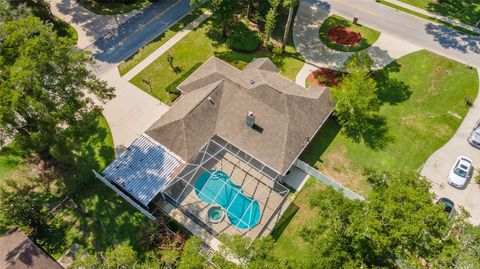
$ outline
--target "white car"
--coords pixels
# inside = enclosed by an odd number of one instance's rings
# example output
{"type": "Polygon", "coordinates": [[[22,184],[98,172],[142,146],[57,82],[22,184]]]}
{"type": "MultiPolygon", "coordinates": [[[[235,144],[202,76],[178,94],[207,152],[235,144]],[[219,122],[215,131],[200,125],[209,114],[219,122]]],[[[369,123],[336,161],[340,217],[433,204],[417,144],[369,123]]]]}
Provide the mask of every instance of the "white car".
{"type": "Polygon", "coordinates": [[[459,188],[463,188],[465,185],[473,170],[472,161],[468,158],[464,156],[459,156],[456,160],[453,167],[452,168],[448,177],[448,184],[454,187],[459,188]]]}
{"type": "Polygon", "coordinates": [[[475,125],[475,126],[472,131],[469,137],[468,138],[468,142],[473,146],[477,148],[480,148],[480,119],[475,125]]]}

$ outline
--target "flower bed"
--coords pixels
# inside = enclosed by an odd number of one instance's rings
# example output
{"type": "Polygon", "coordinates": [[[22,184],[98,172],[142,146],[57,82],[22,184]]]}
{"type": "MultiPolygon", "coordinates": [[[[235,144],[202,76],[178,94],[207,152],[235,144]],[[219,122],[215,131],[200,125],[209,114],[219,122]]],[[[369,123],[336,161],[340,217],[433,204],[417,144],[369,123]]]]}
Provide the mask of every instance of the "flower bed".
{"type": "Polygon", "coordinates": [[[334,25],[328,29],[327,34],[328,38],[333,42],[340,45],[347,46],[356,46],[360,45],[362,38],[362,37],[361,33],[355,31],[347,27],[340,25],[334,25]]]}
{"type": "Polygon", "coordinates": [[[330,69],[325,68],[321,68],[316,70],[309,74],[308,79],[309,82],[311,86],[321,86],[332,87],[338,85],[344,73],[330,69]]]}

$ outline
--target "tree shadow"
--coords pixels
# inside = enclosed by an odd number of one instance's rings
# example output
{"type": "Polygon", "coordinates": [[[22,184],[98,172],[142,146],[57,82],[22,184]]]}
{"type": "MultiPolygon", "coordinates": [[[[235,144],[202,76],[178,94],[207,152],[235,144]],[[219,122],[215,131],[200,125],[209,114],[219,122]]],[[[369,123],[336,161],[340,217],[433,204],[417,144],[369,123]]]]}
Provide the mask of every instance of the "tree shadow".
{"type": "Polygon", "coordinates": [[[380,150],[385,148],[388,144],[393,143],[394,140],[392,136],[388,134],[388,127],[387,122],[385,117],[380,115],[371,118],[362,131],[361,136],[364,144],[368,147],[374,150],[380,150]]]}
{"type": "Polygon", "coordinates": [[[475,25],[476,21],[480,21],[480,13],[477,11],[480,7],[480,2],[472,1],[445,0],[444,0],[440,1],[433,1],[429,3],[427,8],[431,11],[440,15],[458,19],[461,21],[471,25],[475,25]]]}
{"type": "Polygon", "coordinates": [[[433,36],[434,40],[439,43],[442,47],[459,51],[463,53],[471,53],[480,54],[480,36],[476,36],[468,35],[450,28],[446,26],[438,25],[432,23],[428,23],[425,27],[427,33],[433,36]]]}
{"type": "Polygon", "coordinates": [[[387,103],[393,105],[400,103],[409,99],[412,93],[409,86],[404,82],[394,78],[392,78],[391,74],[400,71],[401,65],[396,61],[391,63],[384,68],[374,73],[373,76],[377,84],[377,95],[379,99],[382,103],[387,103]]]}
{"type": "Polygon", "coordinates": [[[311,166],[315,166],[316,162],[318,161],[322,162],[321,158],[323,154],[327,149],[339,133],[341,129],[341,127],[337,120],[333,117],[329,117],[314,137],[307,147],[300,156],[299,159],[307,163],[311,166]]]}

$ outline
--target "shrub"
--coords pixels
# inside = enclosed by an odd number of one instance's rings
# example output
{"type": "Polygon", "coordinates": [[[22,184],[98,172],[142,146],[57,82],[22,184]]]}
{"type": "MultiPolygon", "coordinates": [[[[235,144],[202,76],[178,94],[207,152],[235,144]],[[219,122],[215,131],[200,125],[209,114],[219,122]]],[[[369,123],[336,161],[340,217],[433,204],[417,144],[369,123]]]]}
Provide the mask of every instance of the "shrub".
{"type": "Polygon", "coordinates": [[[272,49],[272,53],[275,55],[279,55],[283,54],[283,51],[281,47],[275,47],[272,49]]]}
{"type": "Polygon", "coordinates": [[[235,28],[231,35],[227,39],[227,44],[232,50],[246,52],[252,52],[256,51],[261,42],[261,36],[256,32],[251,30],[243,23],[238,23],[235,28]]]}

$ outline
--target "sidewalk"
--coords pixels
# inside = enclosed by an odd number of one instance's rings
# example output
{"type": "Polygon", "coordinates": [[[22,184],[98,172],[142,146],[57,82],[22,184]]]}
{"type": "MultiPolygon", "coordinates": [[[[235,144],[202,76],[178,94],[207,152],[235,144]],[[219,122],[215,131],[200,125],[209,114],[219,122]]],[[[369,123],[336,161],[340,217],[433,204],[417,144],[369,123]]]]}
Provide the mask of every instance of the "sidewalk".
{"type": "Polygon", "coordinates": [[[204,21],[212,15],[211,11],[207,11],[198,17],[183,29],[174,36],[170,38],[167,42],[157,49],[146,58],[139,63],[121,78],[125,79],[125,80],[129,81],[159,57],[162,55],[193,30],[197,27],[204,21]]]}
{"type": "Polygon", "coordinates": [[[480,29],[476,27],[469,25],[453,19],[433,13],[428,11],[414,6],[400,1],[398,0],[385,0],[383,1],[389,2],[393,4],[413,11],[427,16],[432,17],[439,20],[468,30],[476,33],[480,34],[480,29]]]}

